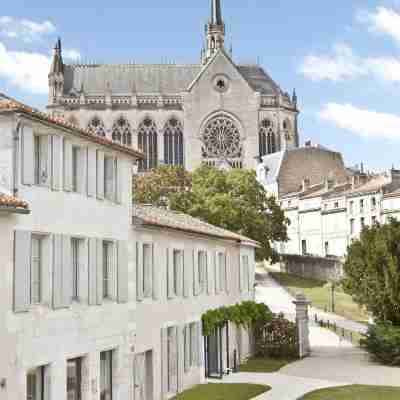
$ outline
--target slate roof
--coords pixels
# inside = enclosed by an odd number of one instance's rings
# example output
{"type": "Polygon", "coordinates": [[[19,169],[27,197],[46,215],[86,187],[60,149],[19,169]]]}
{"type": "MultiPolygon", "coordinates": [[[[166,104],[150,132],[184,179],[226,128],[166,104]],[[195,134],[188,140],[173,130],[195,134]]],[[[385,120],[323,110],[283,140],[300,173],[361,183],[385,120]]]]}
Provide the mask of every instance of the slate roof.
{"type": "MultiPolygon", "coordinates": [[[[82,88],[87,96],[101,96],[108,90],[115,95],[129,95],[133,92],[141,94],[155,94],[159,93],[170,94],[178,94],[186,91],[202,70],[203,66],[199,64],[191,65],[157,64],[112,64],[104,65],[100,64],[84,65],[64,65],[64,95],[78,94],[82,88]]],[[[279,87],[261,67],[254,65],[239,66],[237,68],[243,77],[255,91],[268,95],[276,95],[283,92],[279,87]]]]}
{"type": "Polygon", "coordinates": [[[140,223],[145,226],[156,227],[162,227],[180,231],[213,237],[240,242],[257,247],[258,243],[252,239],[215,226],[207,223],[199,219],[190,216],[186,214],[149,205],[134,205],[134,224],[140,223]]]}
{"type": "Polygon", "coordinates": [[[59,117],[54,117],[15,100],[1,93],[0,94],[0,112],[8,112],[12,111],[21,113],[39,120],[68,130],[71,134],[79,136],[85,139],[110,148],[137,158],[142,158],[145,156],[140,152],[130,147],[124,146],[104,137],[99,136],[86,129],[82,129],[59,117]]]}

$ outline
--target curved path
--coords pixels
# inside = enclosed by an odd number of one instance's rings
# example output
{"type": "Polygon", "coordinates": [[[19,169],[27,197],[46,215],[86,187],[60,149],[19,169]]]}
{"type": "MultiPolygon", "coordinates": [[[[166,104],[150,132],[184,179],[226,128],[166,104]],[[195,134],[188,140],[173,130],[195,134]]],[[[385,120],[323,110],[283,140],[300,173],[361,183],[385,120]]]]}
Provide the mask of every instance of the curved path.
{"type": "MultiPolygon", "coordinates": [[[[318,389],[323,388],[353,384],[400,386],[400,368],[392,368],[379,365],[370,362],[367,353],[345,341],[341,340],[337,335],[332,332],[315,325],[314,321],[310,321],[310,339],[312,350],[311,356],[282,368],[278,373],[265,374],[247,373],[240,373],[231,375],[224,378],[224,382],[233,383],[247,383],[266,384],[272,387],[271,391],[256,398],[255,400],[296,400],[305,394],[318,389]]],[[[292,296],[267,274],[258,270],[257,277],[258,285],[256,289],[256,301],[266,303],[274,313],[283,312],[288,319],[295,320],[295,310],[292,296]]]]}

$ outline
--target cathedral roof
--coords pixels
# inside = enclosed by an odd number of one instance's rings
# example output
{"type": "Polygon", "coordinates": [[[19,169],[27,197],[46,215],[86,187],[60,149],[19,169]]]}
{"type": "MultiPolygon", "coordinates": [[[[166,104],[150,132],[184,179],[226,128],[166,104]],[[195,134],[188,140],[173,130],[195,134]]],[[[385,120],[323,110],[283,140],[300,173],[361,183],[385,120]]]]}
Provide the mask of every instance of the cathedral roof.
{"type": "MultiPolygon", "coordinates": [[[[82,87],[86,95],[103,95],[108,91],[115,95],[128,95],[134,92],[142,94],[154,94],[158,93],[173,94],[178,94],[186,91],[202,70],[203,66],[199,64],[189,65],[161,64],[115,64],[103,65],[95,64],[84,65],[64,65],[64,95],[78,93],[82,87]]],[[[282,92],[280,88],[262,68],[256,65],[238,65],[237,69],[243,77],[255,91],[268,95],[276,95],[282,92]]]]}

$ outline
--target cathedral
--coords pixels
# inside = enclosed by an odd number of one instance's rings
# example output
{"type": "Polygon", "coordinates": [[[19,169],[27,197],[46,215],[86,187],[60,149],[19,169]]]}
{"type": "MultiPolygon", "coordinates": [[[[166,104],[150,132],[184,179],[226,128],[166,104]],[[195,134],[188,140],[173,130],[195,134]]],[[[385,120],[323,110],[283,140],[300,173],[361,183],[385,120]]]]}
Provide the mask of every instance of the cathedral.
{"type": "Polygon", "coordinates": [[[205,27],[205,39],[199,63],[190,65],[166,64],[64,64],[61,41],[56,43],[49,78],[49,100],[48,111],[55,116],[61,116],[73,124],[124,145],[139,148],[146,156],[139,166],[142,173],[160,165],[180,165],[191,171],[203,164],[224,168],[243,168],[254,169],[263,156],[299,147],[297,120],[299,113],[295,91],[292,96],[280,88],[259,65],[236,64],[232,58],[232,51],[227,50],[225,44],[226,31],[220,0],[211,0],[211,16],[205,27]]]}

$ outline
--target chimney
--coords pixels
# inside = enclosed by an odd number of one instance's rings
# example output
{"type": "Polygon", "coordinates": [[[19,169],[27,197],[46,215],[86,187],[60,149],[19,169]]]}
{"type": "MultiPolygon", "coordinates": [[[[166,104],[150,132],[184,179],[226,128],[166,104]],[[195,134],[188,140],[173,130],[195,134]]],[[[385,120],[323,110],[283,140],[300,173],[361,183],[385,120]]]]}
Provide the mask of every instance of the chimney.
{"type": "Polygon", "coordinates": [[[309,189],[310,185],[310,180],[309,178],[305,178],[304,180],[303,178],[302,185],[302,191],[304,192],[309,189]]]}

